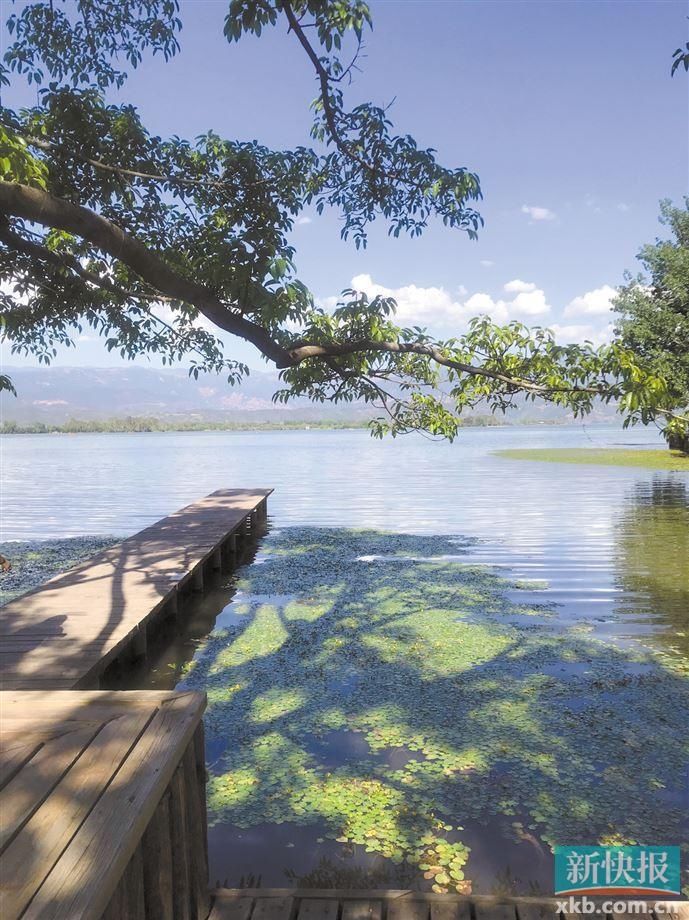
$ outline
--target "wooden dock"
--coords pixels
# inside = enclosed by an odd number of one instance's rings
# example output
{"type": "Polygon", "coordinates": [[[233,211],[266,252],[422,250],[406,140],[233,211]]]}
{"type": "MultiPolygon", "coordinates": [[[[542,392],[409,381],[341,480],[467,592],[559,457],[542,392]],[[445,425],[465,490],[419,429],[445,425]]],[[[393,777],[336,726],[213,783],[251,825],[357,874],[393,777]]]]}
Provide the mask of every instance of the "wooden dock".
{"type": "MultiPolygon", "coordinates": [[[[556,898],[519,897],[465,896],[445,894],[425,894],[418,891],[400,890],[266,889],[215,889],[210,920],[575,920],[567,914],[560,913],[556,898]]],[[[601,907],[606,899],[590,898],[602,911],[594,915],[601,920],[630,920],[643,917],[647,920],[689,920],[689,901],[660,901],[657,913],[653,908],[654,902],[649,902],[651,909],[646,913],[637,912],[606,914],[601,907]]]]}
{"type": "Polygon", "coordinates": [[[21,597],[0,608],[0,688],[7,690],[99,688],[105,668],[122,655],[145,656],[148,637],[165,618],[179,616],[181,595],[192,590],[203,590],[205,572],[231,566],[244,540],[265,526],[267,498],[273,490],[220,490],[180,510],[21,597]]]}
{"type": "Polygon", "coordinates": [[[149,691],[121,692],[8,692],[0,693],[0,728],[3,742],[0,754],[0,811],[3,820],[0,841],[0,918],[12,920],[206,920],[210,906],[207,879],[204,746],[202,716],[205,705],[205,694],[149,691]]]}

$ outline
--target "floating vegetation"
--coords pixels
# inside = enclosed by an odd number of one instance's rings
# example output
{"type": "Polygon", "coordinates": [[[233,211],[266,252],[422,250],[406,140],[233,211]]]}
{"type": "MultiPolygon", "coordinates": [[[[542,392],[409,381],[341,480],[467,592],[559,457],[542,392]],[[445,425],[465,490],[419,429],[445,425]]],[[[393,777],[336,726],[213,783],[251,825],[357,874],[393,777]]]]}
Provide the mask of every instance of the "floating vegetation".
{"type": "Polygon", "coordinates": [[[4,555],[11,564],[11,569],[0,574],[0,606],[17,597],[39,586],[52,577],[82,562],[117,542],[115,537],[90,537],[8,542],[0,543],[0,554],[4,555]]]}
{"type": "Polygon", "coordinates": [[[689,471],[689,455],[681,451],[664,449],[580,448],[520,448],[495,451],[498,456],[514,459],[547,462],[616,466],[685,472],[689,471]]]}
{"type": "Polygon", "coordinates": [[[640,647],[631,651],[598,641],[558,620],[556,608],[512,603],[506,593],[516,585],[486,569],[457,561],[464,548],[455,540],[343,530],[288,528],[265,539],[263,564],[244,569],[231,613],[233,625],[211,634],[184,685],[208,690],[207,734],[216,756],[210,767],[208,798],[210,822],[248,828],[267,823],[325,826],[326,836],[346,846],[358,845],[406,868],[435,891],[471,891],[471,856],[463,825],[505,816],[515,839],[545,845],[603,842],[686,842],[684,788],[689,742],[685,719],[689,708],[689,679],[679,664],[640,647]]]}
{"type": "Polygon", "coordinates": [[[521,590],[531,591],[546,590],[548,587],[548,581],[541,579],[536,579],[532,580],[524,579],[519,579],[514,582],[514,588],[521,590]]]}

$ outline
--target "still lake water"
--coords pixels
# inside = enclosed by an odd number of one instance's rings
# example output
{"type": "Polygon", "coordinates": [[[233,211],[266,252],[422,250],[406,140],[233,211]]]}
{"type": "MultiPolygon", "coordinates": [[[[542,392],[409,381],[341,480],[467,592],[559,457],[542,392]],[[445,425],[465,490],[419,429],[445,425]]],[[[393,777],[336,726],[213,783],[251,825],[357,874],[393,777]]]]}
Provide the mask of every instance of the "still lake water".
{"type": "Polygon", "coordinates": [[[313,525],[368,527],[418,533],[464,533],[495,542],[502,553],[566,554],[569,562],[607,552],[615,545],[620,516],[646,501],[655,484],[682,493],[687,488],[688,475],[630,469],[519,462],[494,456],[492,452],[505,448],[642,446],[661,447],[664,443],[654,428],[623,431],[615,427],[552,427],[478,428],[465,430],[454,445],[430,442],[418,435],[375,442],[365,430],[321,431],[37,435],[15,435],[2,438],[2,512],[0,540],[54,538],[90,534],[127,535],[217,488],[274,487],[268,510],[278,526],[313,525]]]}
{"type": "Polygon", "coordinates": [[[663,447],[662,439],[654,428],[630,430],[598,426],[479,428],[465,430],[455,444],[431,442],[419,436],[375,441],[365,430],[5,436],[2,451],[0,540],[54,538],[84,535],[129,535],[216,488],[275,488],[268,508],[273,525],[369,528],[419,534],[452,534],[481,540],[472,557],[489,565],[508,566],[514,579],[547,579],[549,602],[564,603],[572,616],[594,604],[603,616],[625,610],[623,623],[612,617],[611,632],[630,632],[651,622],[663,634],[664,608],[687,605],[689,474],[626,468],[518,461],[493,455],[495,450],[524,447],[663,447]]]}
{"type": "MultiPolygon", "coordinates": [[[[516,461],[493,455],[497,449],[525,447],[663,446],[655,430],[573,426],[466,429],[454,445],[430,442],[419,436],[376,442],[364,431],[323,431],[14,436],[4,438],[2,458],[2,507],[0,540],[31,539],[96,534],[128,535],[218,487],[274,487],[269,506],[271,526],[276,529],[307,526],[364,528],[413,534],[446,534],[471,539],[467,561],[488,566],[515,581],[544,581],[546,589],[513,591],[515,603],[557,604],[557,622],[564,629],[584,623],[596,638],[624,647],[641,640],[673,656],[689,656],[689,474],[636,469],[516,461]]],[[[315,834],[270,824],[242,833],[222,824],[210,833],[211,879],[237,884],[261,873],[263,885],[285,885],[285,867],[301,880],[315,869],[315,834]]],[[[153,671],[136,675],[135,686],[175,686],[182,664],[191,658],[218,615],[232,607],[233,583],[219,585],[199,602],[190,632],[161,653],[153,671]]],[[[547,891],[551,871],[548,859],[535,866],[533,850],[502,846],[500,828],[488,828],[472,845],[483,864],[472,871],[487,892],[507,870],[547,891]]],[[[327,854],[335,861],[342,855],[326,842],[327,854]]],[[[360,865],[371,870],[377,867],[361,853],[360,865]]]]}

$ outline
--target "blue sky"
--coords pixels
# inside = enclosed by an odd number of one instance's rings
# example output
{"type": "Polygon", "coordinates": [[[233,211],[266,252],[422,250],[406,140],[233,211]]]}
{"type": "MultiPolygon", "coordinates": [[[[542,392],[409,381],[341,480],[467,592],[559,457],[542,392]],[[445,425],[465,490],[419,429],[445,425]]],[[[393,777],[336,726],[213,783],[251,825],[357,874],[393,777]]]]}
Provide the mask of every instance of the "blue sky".
{"type": "MultiPolygon", "coordinates": [[[[636,251],[662,231],[656,220],[660,198],[679,199],[688,190],[688,76],[669,77],[672,50],[687,40],[689,5],[678,0],[635,2],[623,0],[493,0],[477,2],[422,0],[372,0],[374,24],[350,98],[387,103],[395,99],[391,114],[398,130],[414,134],[420,144],[435,147],[446,166],[467,166],[479,174],[485,196],[481,208],[486,224],[477,243],[437,224],[418,240],[389,239],[382,224],[371,229],[368,248],[362,252],[340,240],[337,215],[313,216],[293,230],[300,276],[326,305],[353,281],[370,291],[397,294],[403,322],[425,324],[441,335],[461,331],[469,315],[486,311],[499,320],[515,318],[557,328],[562,339],[605,338],[611,289],[622,281],[624,269],[637,270],[636,251]]],[[[211,128],[223,135],[284,147],[308,142],[309,104],[316,90],[309,62],[283,27],[229,46],[221,36],[226,4],[223,0],[188,0],[182,4],[182,53],[169,64],[151,59],[127,82],[123,97],[139,106],[150,131],[191,137],[211,128]]],[[[60,364],[110,365],[118,361],[94,341],[85,341],[59,357],[60,364]]],[[[256,367],[266,366],[249,347],[230,343],[229,352],[256,367]]],[[[15,85],[6,101],[31,103],[35,92],[15,85]]]]}

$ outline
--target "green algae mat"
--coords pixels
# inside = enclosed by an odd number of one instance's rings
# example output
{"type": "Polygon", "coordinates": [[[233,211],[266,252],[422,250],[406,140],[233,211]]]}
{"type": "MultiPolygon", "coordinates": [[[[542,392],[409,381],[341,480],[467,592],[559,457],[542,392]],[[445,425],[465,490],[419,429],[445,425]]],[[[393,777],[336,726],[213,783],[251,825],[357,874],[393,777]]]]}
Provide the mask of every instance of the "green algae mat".
{"type": "Polygon", "coordinates": [[[520,587],[533,590],[538,584],[516,584],[470,562],[469,544],[460,540],[329,529],[294,528],[273,533],[265,540],[259,560],[242,571],[236,596],[192,664],[183,685],[208,691],[209,823],[245,829],[282,826],[323,828],[319,841],[357,848],[405,868],[409,882],[441,891],[471,892],[475,865],[465,828],[502,819],[503,834],[547,850],[559,843],[687,843],[686,765],[689,759],[689,666],[681,657],[640,647],[623,648],[595,639],[586,625],[559,616],[557,607],[520,602],[520,587]]]}
{"type": "Polygon", "coordinates": [[[594,448],[553,448],[508,449],[497,451],[495,455],[512,459],[533,461],[630,467],[674,471],[689,472],[689,455],[678,451],[647,449],[636,450],[617,448],[604,449],[594,448]]]}

